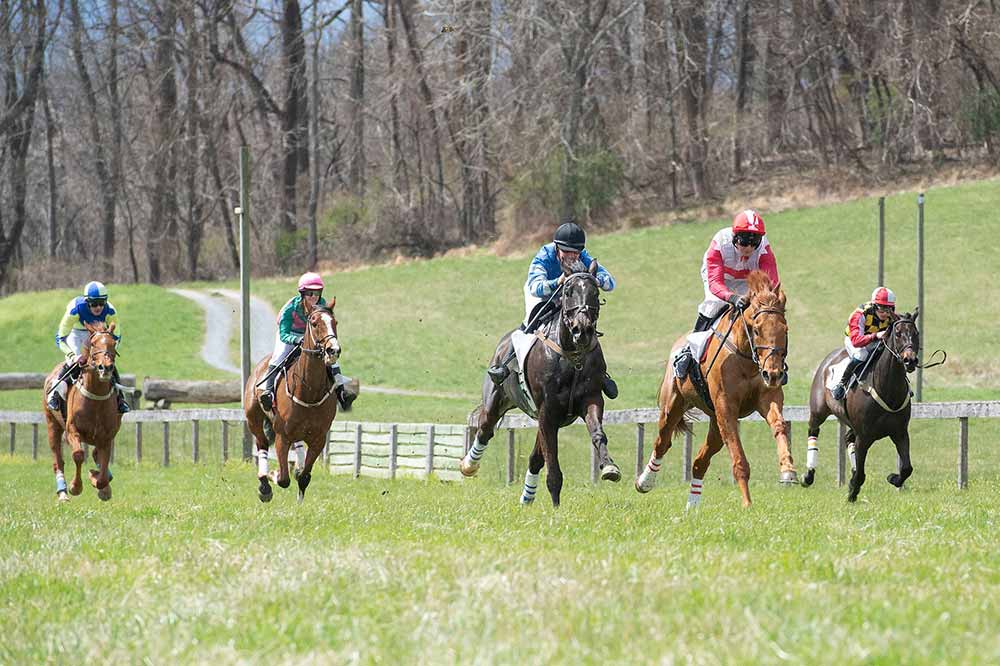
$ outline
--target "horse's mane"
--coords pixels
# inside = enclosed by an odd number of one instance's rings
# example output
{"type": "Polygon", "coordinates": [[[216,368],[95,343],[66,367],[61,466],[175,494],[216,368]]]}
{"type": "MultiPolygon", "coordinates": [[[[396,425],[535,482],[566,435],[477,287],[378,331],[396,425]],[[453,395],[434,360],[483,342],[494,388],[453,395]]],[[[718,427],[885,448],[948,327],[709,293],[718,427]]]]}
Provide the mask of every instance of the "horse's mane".
{"type": "Polygon", "coordinates": [[[779,303],[779,295],[776,289],[772,286],[770,277],[763,271],[758,269],[750,273],[747,279],[748,285],[748,292],[751,298],[763,301],[769,306],[777,306],[779,303]]]}
{"type": "Polygon", "coordinates": [[[563,270],[567,275],[575,273],[579,273],[588,272],[588,268],[578,257],[571,265],[567,266],[564,264],[562,264],[563,270]]]}

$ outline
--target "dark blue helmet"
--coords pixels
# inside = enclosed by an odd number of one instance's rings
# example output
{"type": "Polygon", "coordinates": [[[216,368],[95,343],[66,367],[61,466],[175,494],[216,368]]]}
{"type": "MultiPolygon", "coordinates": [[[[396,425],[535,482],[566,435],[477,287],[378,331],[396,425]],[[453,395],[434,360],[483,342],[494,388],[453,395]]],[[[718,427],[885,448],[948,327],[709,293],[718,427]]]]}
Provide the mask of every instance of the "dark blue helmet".
{"type": "Polygon", "coordinates": [[[585,233],[581,227],[573,221],[566,221],[557,228],[554,236],[554,240],[557,247],[578,252],[582,252],[585,247],[586,237],[585,233]]]}

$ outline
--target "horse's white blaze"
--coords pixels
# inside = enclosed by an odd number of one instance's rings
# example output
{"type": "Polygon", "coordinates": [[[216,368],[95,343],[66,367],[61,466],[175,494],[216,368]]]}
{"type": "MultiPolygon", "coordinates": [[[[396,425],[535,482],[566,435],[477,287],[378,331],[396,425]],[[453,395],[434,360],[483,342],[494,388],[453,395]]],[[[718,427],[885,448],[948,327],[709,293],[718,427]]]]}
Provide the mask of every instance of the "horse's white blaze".
{"type": "Polygon", "coordinates": [[[330,343],[329,345],[334,351],[334,356],[339,357],[341,348],[333,330],[333,318],[324,314],[321,318],[326,330],[326,332],[323,337],[329,339],[330,343]]]}

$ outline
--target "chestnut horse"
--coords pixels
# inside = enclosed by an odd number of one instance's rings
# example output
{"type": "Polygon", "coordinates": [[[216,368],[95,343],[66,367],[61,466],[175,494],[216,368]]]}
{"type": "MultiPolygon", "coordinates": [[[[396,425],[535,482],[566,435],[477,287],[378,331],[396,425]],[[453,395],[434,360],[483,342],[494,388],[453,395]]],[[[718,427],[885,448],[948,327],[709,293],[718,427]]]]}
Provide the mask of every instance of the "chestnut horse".
{"type": "MultiPolygon", "coordinates": [[[[887,482],[900,489],[913,470],[910,460],[908,426],[911,414],[910,387],[906,376],[918,367],[919,333],[916,324],[919,310],[893,317],[885,338],[879,343],[866,364],[871,366],[870,370],[859,375],[860,379],[841,401],[835,400],[826,385],[827,368],[843,360],[848,352],[842,347],[833,351],[821,362],[814,375],[810,396],[809,447],[814,448],[818,457],[818,438],[821,425],[832,414],[849,429],[847,435],[853,471],[849,484],[848,502],[855,502],[865,479],[865,463],[868,450],[876,440],[889,436],[896,447],[899,463],[898,471],[888,475],[887,482]]],[[[811,463],[803,480],[803,486],[811,485],[814,479],[816,459],[812,456],[811,463]]]]}
{"type": "Polygon", "coordinates": [[[112,333],[116,325],[90,324],[86,326],[91,336],[81,352],[87,359],[79,378],[68,388],[64,414],[55,414],[45,404],[51,386],[58,377],[64,364],[58,364],[48,376],[43,387],[43,406],[47,427],[49,443],[53,456],[58,501],[68,501],[61,441],[64,435],[69,443],[76,468],[75,476],[68,488],[68,494],[80,495],[82,491],[81,468],[86,456],[86,443],[94,447],[93,459],[98,468],[90,471],[90,482],[98,491],[98,497],[105,502],[112,497],[110,483],[112,476],[109,468],[114,439],[120,428],[122,416],[118,410],[115,385],[113,379],[117,343],[112,333]]]}
{"type": "MultiPolygon", "coordinates": [[[[304,441],[308,446],[302,469],[295,465],[299,490],[298,497],[300,503],[311,480],[311,471],[326,442],[327,434],[337,412],[337,400],[334,394],[334,384],[326,368],[336,365],[342,349],[337,338],[337,324],[332,311],[335,300],[328,307],[315,307],[307,313],[308,321],[298,356],[274,381],[273,417],[268,429],[272,430],[279,467],[276,483],[286,489],[290,484],[288,465],[289,448],[294,442],[304,441]]],[[[270,359],[270,354],[260,361],[247,381],[244,394],[245,413],[248,426],[256,441],[258,454],[259,500],[269,502],[272,498],[268,472],[268,452],[271,436],[265,429],[266,415],[259,403],[257,385],[262,382],[270,359]]]]}
{"type": "MultiPolygon", "coordinates": [[[[712,458],[725,444],[732,458],[732,472],[741,492],[744,507],[751,504],[748,485],[750,469],[739,434],[738,420],[756,411],[767,421],[776,440],[781,483],[795,483],[797,479],[782,412],[784,399],[782,386],[788,345],[788,330],[785,314],[786,297],[780,285],[771,286],[769,277],[761,271],[754,271],[748,277],[750,305],[743,311],[732,310],[713,324],[713,335],[707,346],[706,363],[699,364],[701,375],[705,377],[711,404],[707,403],[693,382],[694,368],[682,382],[675,379],[673,366],[669,361],[659,392],[659,431],[649,462],[635,482],[636,489],[643,494],[654,488],[663,457],[670,448],[672,436],[679,431],[690,432],[691,424],[684,416],[694,406],[710,416],[709,430],[705,442],[692,465],[692,484],[688,502],[689,508],[699,503],[704,478],[712,458]]],[[[672,352],[686,344],[686,335],[675,341],[672,352]]]]}
{"type": "MultiPolygon", "coordinates": [[[[607,438],[602,426],[604,406],[602,387],[606,366],[596,328],[600,307],[598,287],[594,274],[598,265],[593,261],[590,272],[578,260],[567,274],[562,286],[561,310],[558,318],[542,326],[536,334],[539,338],[531,348],[524,362],[525,379],[537,412],[538,426],[535,446],[530,457],[521,498],[521,504],[530,504],[534,499],[542,466],[548,466],[546,483],[554,506],[559,506],[563,478],[558,458],[558,431],[581,417],[586,424],[597,453],[603,480],[618,481],[622,474],[607,452],[607,438]]],[[[462,475],[471,476],[478,472],[481,457],[501,417],[516,406],[512,392],[520,391],[518,374],[512,371],[501,386],[496,386],[487,374],[483,382],[483,401],[469,418],[476,431],[473,447],[459,463],[462,475]]],[[[509,354],[511,332],[500,339],[491,364],[497,364],[509,354]]]]}

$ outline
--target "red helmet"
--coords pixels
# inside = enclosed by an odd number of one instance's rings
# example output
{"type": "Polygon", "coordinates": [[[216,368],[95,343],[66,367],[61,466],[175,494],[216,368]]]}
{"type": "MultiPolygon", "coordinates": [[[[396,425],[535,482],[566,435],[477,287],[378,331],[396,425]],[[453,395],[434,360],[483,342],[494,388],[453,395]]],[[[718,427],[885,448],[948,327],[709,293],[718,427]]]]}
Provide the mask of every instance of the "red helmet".
{"type": "Polygon", "coordinates": [[[887,306],[894,309],[896,301],[895,295],[893,291],[885,287],[880,286],[873,291],[871,298],[872,302],[877,305],[887,306]]]}
{"type": "Polygon", "coordinates": [[[298,282],[298,291],[311,290],[322,290],[324,286],[323,280],[319,274],[312,272],[307,272],[301,276],[298,282]]]}
{"type": "Polygon", "coordinates": [[[752,209],[746,209],[737,214],[733,220],[732,229],[733,233],[737,234],[741,232],[746,232],[763,236],[765,233],[764,221],[756,211],[752,209]]]}

